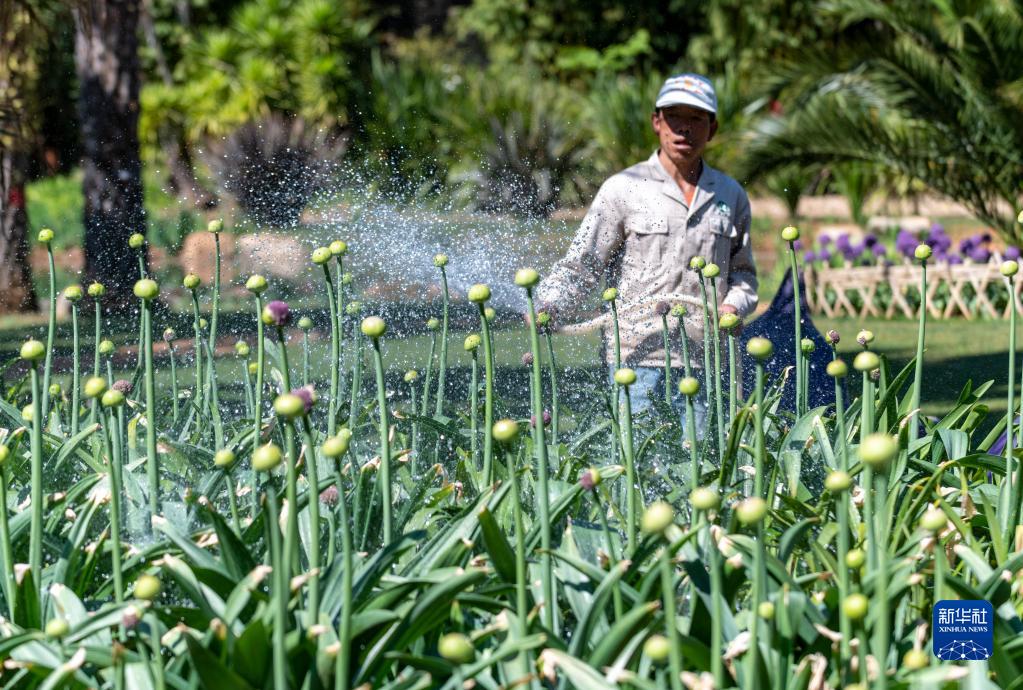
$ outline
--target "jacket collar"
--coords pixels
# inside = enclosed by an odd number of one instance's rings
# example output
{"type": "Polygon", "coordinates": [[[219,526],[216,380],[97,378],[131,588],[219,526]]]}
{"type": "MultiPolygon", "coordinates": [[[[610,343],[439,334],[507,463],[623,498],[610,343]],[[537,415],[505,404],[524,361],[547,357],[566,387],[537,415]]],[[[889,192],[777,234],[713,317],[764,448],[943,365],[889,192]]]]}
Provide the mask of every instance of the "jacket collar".
{"type": "MultiPolygon", "coordinates": [[[[703,160],[702,169],[697,184],[697,188],[691,205],[688,209],[687,218],[691,216],[712,200],[715,194],[714,188],[718,175],[718,171],[710,166],[703,160]]],[[[658,156],[659,150],[655,150],[648,160],[656,175],[661,180],[661,192],[680,203],[683,207],[687,206],[680,187],[665,169],[658,156]]]]}

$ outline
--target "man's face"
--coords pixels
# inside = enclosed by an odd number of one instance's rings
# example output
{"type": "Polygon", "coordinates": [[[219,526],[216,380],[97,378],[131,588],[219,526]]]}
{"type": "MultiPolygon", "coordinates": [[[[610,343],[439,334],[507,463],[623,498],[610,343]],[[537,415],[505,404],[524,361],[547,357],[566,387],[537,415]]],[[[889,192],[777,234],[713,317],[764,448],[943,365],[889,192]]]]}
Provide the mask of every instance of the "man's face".
{"type": "Polygon", "coordinates": [[[661,149],[674,164],[679,165],[693,162],[701,157],[706,146],[717,131],[717,121],[711,121],[711,114],[707,111],[687,105],[677,105],[664,108],[652,115],[652,126],[658,137],[661,149]]]}

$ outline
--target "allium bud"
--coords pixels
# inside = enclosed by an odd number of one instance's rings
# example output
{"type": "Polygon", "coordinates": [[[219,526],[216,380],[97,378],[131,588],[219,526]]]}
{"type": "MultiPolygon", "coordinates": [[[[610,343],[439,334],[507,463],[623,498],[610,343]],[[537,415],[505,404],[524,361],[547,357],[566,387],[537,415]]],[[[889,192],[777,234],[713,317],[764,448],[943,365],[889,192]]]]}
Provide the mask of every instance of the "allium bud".
{"type": "Polygon", "coordinates": [[[832,329],[827,331],[825,335],[825,340],[831,345],[837,345],[840,341],[840,333],[836,330],[832,329]]]}
{"type": "Polygon", "coordinates": [[[596,468],[589,468],[580,473],[579,478],[579,483],[584,490],[591,491],[595,489],[603,481],[599,472],[596,468]]]}
{"type": "Polygon", "coordinates": [[[521,357],[521,362],[524,367],[531,367],[534,360],[533,356],[531,352],[525,352],[521,357]]]}
{"type": "Polygon", "coordinates": [[[132,391],[132,384],[130,380],[124,379],[117,379],[113,384],[111,388],[118,391],[125,395],[129,395],[132,391]]]}
{"type": "Polygon", "coordinates": [[[286,327],[290,320],[290,309],[287,303],[279,300],[270,301],[264,308],[261,317],[264,324],[275,326],[281,328],[286,327]]]}
{"type": "Polygon", "coordinates": [[[671,311],[671,306],[668,302],[664,301],[658,301],[655,305],[655,312],[657,315],[662,317],[667,315],[671,311]]]}

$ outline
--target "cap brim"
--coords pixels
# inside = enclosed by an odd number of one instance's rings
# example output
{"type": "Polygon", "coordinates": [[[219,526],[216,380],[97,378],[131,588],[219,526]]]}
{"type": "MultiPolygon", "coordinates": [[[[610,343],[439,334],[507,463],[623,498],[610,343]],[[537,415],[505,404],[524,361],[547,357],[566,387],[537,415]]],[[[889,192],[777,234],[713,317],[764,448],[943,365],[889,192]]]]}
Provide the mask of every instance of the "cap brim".
{"type": "Polygon", "coordinates": [[[655,108],[659,109],[679,105],[685,105],[697,108],[715,114],[717,110],[689,92],[680,89],[670,91],[660,96],[655,104],[655,108]]]}

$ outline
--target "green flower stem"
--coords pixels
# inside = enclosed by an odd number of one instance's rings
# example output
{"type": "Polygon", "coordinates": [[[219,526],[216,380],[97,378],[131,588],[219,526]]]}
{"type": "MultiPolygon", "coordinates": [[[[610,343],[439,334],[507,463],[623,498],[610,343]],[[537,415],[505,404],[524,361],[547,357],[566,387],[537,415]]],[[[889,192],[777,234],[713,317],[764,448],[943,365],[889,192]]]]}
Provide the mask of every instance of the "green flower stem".
{"type": "MultiPolygon", "coordinates": [[[[211,353],[216,353],[218,330],[218,322],[221,286],[221,263],[222,259],[221,252],[220,237],[219,233],[214,233],[215,245],[215,267],[211,317],[210,318],[209,339],[211,353]]],[[[218,406],[217,383],[215,375],[210,381],[212,393],[211,405],[218,406]]],[[[209,365],[213,368],[214,360],[212,354],[209,365]]]]}
{"type": "Polygon", "coordinates": [[[80,360],[79,348],[80,350],[80,343],[78,317],[78,307],[76,303],[71,303],[73,345],[73,361],[72,402],[70,418],[71,437],[77,435],[79,428],[81,385],[80,360]]]}
{"type": "Polygon", "coordinates": [[[446,367],[448,351],[449,307],[449,290],[445,267],[439,267],[441,277],[443,301],[440,349],[438,365],[438,375],[435,413],[438,417],[442,415],[445,395],[446,373],[446,367]]]}
{"type": "MultiPolygon", "coordinates": [[[[870,465],[864,465],[861,477],[861,485],[864,490],[863,518],[867,528],[867,570],[872,570],[877,567],[877,548],[875,536],[874,499],[871,489],[873,485],[873,471],[870,465]]],[[[873,431],[873,417],[874,399],[873,384],[868,371],[863,371],[863,390],[861,402],[861,417],[860,442],[873,431]]]]}
{"type": "Polygon", "coordinates": [[[521,449],[516,452],[507,451],[506,458],[508,475],[512,484],[513,516],[515,535],[516,610],[519,628],[519,634],[523,637],[528,634],[528,612],[527,588],[528,580],[526,558],[525,530],[522,507],[522,499],[517,458],[521,458],[521,449]]]}
{"type": "Polygon", "coordinates": [[[554,590],[554,579],[551,555],[551,533],[548,476],[549,472],[547,446],[543,418],[541,356],[532,289],[526,287],[526,297],[529,320],[530,344],[532,356],[532,405],[535,422],[532,426],[533,445],[538,463],[538,514],[541,530],[541,571],[544,596],[544,621],[548,629],[556,632],[554,621],[554,614],[557,607],[554,590]]]}
{"type": "Polygon", "coordinates": [[[795,251],[794,242],[788,242],[790,268],[793,284],[794,298],[796,375],[796,410],[797,418],[806,413],[805,385],[804,374],[802,366],[804,358],[801,345],[802,336],[801,319],[801,310],[798,269],[795,251]]]}
{"type": "Polygon", "coordinates": [[[277,503],[277,498],[271,477],[265,484],[268,516],[266,526],[269,533],[271,566],[273,570],[272,596],[274,603],[274,622],[272,635],[273,657],[273,674],[275,690],[289,690],[286,670],[287,664],[287,654],[285,644],[285,635],[287,630],[288,604],[290,597],[290,576],[287,569],[285,556],[282,552],[277,503]]]}
{"type": "Polygon", "coordinates": [[[208,379],[210,391],[210,399],[211,403],[210,407],[215,446],[218,448],[224,447],[224,427],[220,412],[218,380],[216,370],[214,364],[214,354],[212,349],[213,345],[211,341],[206,341],[207,358],[209,366],[208,369],[208,379]]]}
{"type": "Polygon", "coordinates": [[[709,301],[706,285],[706,281],[701,274],[699,280],[702,305],[703,360],[705,395],[705,400],[708,411],[713,403],[716,384],[712,377],[710,356],[711,350],[710,335],[711,337],[709,301]]]}
{"type": "MultiPolygon", "coordinates": [[[[760,628],[762,624],[758,611],[760,603],[766,600],[766,549],[763,519],[756,526],[754,561],[754,577],[752,585],[752,599],[750,611],[750,661],[747,673],[749,678],[757,678],[761,659],[760,640],[760,628]]],[[[769,628],[765,633],[770,634],[769,628]]]]}
{"type": "Polygon", "coordinates": [[[149,506],[151,516],[159,515],[159,460],[156,447],[156,404],[152,344],[152,306],[149,300],[142,300],[144,332],[144,357],[145,377],[144,381],[145,393],[147,470],[149,490],[149,506]]]}
{"type": "Polygon", "coordinates": [[[303,386],[308,386],[310,377],[309,360],[309,342],[308,333],[306,330],[303,334],[303,359],[302,374],[303,386]]]}
{"type": "Polygon", "coordinates": [[[695,406],[693,398],[695,396],[685,395],[686,417],[686,435],[689,448],[690,460],[690,483],[689,490],[691,492],[700,486],[701,465],[698,450],[698,443],[695,422],[695,406]]]}
{"type": "MultiPolygon", "coordinates": [[[[254,404],[254,396],[252,378],[249,368],[249,360],[247,356],[242,362],[243,372],[242,371],[245,389],[246,399],[246,411],[248,416],[254,416],[255,405],[254,404]]],[[[258,439],[255,439],[253,444],[258,445],[258,439]]]]}
{"type": "MultiPolygon", "coordinates": [[[[418,446],[419,426],[418,422],[413,421],[411,428],[411,454],[413,466],[413,476],[415,476],[415,464],[418,452],[418,446]]],[[[410,403],[411,413],[414,417],[418,411],[415,380],[409,383],[410,403]]],[[[473,421],[475,426],[475,417],[473,421]]],[[[476,457],[474,452],[473,457],[476,457]]]]}
{"type": "Polygon", "coordinates": [[[479,469],[478,429],[479,387],[479,372],[478,353],[474,349],[472,353],[471,372],[470,406],[471,456],[472,460],[471,464],[474,471],[479,469]]]}
{"type": "Polygon", "coordinates": [[[43,539],[43,497],[42,400],[39,377],[38,366],[33,361],[30,372],[33,416],[31,426],[31,479],[30,494],[31,498],[30,535],[30,568],[37,591],[36,596],[41,596],[43,539]]]}
{"type": "MultiPolygon", "coordinates": [[[[353,596],[352,592],[354,578],[352,526],[348,509],[347,500],[344,494],[343,487],[339,482],[338,487],[339,518],[341,530],[342,548],[342,604],[340,615],[338,638],[340,643],[340,648],[336,659],[335,690],[349,690],[351,674],[351,649],[353,596]]],[[[341,462],[340,457],[337,462],[337,473],[341,474],[341,462]]],[[[352,468],[356,467],[353,461],[352,468]]]]}
{"type": "Polygon", "coordinates": [[[721,370],[720,335],[719,326],[718,299],[715,279],[709,279],[711,290],[711,297],[710,304],[712,312],[712,334],[714,367],[713,372],[708,372],[708,378],[715,378],[714,391],[717,428],[719,461],[724,465],[725,443],[725,423],[723,411],[723,403],[720,374],[721,370]]]}
{"type": "Polygon", "coordinates": [[[662,325],[662,332],[664,355],[664,388],[665,404],[670,408],[672,400],[673,388],[672,383],[671,360],[669,330],[667,317],[667,313],[661,315],[662,325]]]}
{"type": "Polygon", "coordinates": [[[733,329],[728,334],[729,377],[729,418],[730,422],[735,420],[737,409],[738,394],[737,365],[737,357],[736,352],[737,348],[736,337],[733,329]]]}
{"type": "Polygon", "coordinates": [[[341,400],[344,396],[342,389],[346,381],[344,374],[345,346],[345,292],[343,278],[343,262],[342,255],[337,255],[336,284],[337,299],[336,310],[338,322],[338,355],[335,359],[338,367],[338,394],[337,399],[334,403],[336,408],[335,415],[340,414],[341,408],[341,400]]]}
{"type": "MultiPolygon", "coordinates": [[[[101,340],[101,327],[102,309],[99,297],[96,297],[94,301],[94,349],[93,376],[100,377],[100,357],[99,344],[101,340]]],[[[90,424],[96,423],[97,412],[100,402],[97,400],[93,400],[90,413],[90,424]]]]}
{"type": "MultiPolygon", "coordinates": [[[[265,362],[264,345],[264,325],[261,318],[262,308],[262,300],[260,294],[255,294],[255,310],[257,334],[256,339],[256,360],[257,366],[254,393],[253,416],[253,437],[252,452],[261,444],[262,417],[262,399],[264,387],[264,366],[265,362]]],[[[257,471],[253,467],[250,477],[252,487],[251,498],[251,511],[250,518],[254,521],[259,511],[258,489],[259,484],[257,471]]],[[[196,331],[198,343],[199,332],[197,323],[196,331]]],[[[200,371],[197,366],[197,377],[200,371]]]]}
{"type": "Polygon", "coordinates": [[[179,400],[178,381],[176,371],[176,353],[172,342],[168,342],[168,346],[170,357],[172,392],[172,415],[173,424],[176,425],[179,419],[179,400]]]}
{"type": "Polygon", "coordinates": [[[874,581],[876,587],[872,605],[877,606],[877,616],[874,620],[874,638],[873,653],[880,666],[881,671],[872,687],[882,690],[887,689],[887,674],[890,638],[890,629],[888,591],[887,537],[887,470],[879,470],[875,476],[875,481],[878,527],[874,533],[884,542],[877,545],[877,576],[874,581]]]}
{"type": "Polygon", "coordinates": [[[726,688],[723,660],[722,644],[723,638],[723,621],[722,601],[724,596],[720,561],[721,555],[712,535],[709,516],[705,516],[702,521],[708,556],[711,587],[712,610],[711,614],[711,664],[716,688],[726,688]]]}
{"type": "Polygon", "coordinates": [[[940,535],[934,534],[934,578],[933,601],[935,603],[944,599],[945,583],[945,571],[946,567],[944,547],[940,535]]]}
{"type": "MultiPolygon", "coordinates": [[[[144,314],[140,309],[139,319],[138,354],[136,366],[136,377],[142,370],[144,366],[144,356],[143,352],[144,344],[144,314]]],[[[136,250],[140,279],[148,278],[148,273],[146,269],[144,256],[141,250],[136,250]]]]}
{"type": "Polygon", "coordinates": [[[355,354],[353,360],[352,386],[349,413],[349,426],[354,434],[356,427],[356,417],[360,404],[359,400],[362,387],[363,359],[363,340],[360,329],[356,327],[353,331],[354,346],[355,354]]]}
{"type": "Polygon", "coordinates": [[[559,442],[559,423],[560,419],[559,412],[558,387],[557,382],[555,352],[553,346],[553,340],[549,327],[545,331],[545,337],[549,359],[549,374],[551,390],[551,444],[554,450],[555,456],[555,463],[559,463],[560,459],[559,442]]]}
{"type": "MultiPolygon", "coordinates": [[[[308,625],[315,625],[319,619],[320,597],[320,514],[319,483],[316,448],[308,415],[302,418],[303,431],[306,448],[306,463],[307,481],[309,485],[309,495],[308,506],[310,518],[310,551],[309,564],[310,576],[309,580],[308,625]]],[[[338,485],[339,501],[343,501],[342,488],[338,485]]]]}
{"type": "MultiPolygon", "coordinates": [[[[284,561],[287,565],[288,578],[299,571],[300,565],[298,559],[299,543],[297,489],[297,473],[298,453],[294,425],[289,422],[285,426],[286,464],[286,477],[285,498],[289,507],[284,544],[284,561]]],[[[278,364],[282,377],[283,390],[288,393],[292,388],[286,340],[283,327],[277,326],[279,360],[278,364]]]]}
{"type": "Polygon", "coordinates": [[[763,399],[764,379],[765,375],[763,362],[758,359],[756,363],[756,375],[754,395],[755,403],[754,417],[755,431],[755,451],[754,456],[755,464],[753,496],[764,498],[764,485],[763,477],[766,458],[764,426],[763,399]]]}
{"type": "MultiPolygon", "coordinates": [[[[201,426],[200,415],[205,406],[204,398],[203,365],[203,359],[202,355],[203,347],[202,333],[200,321],[200,312],[197,292],[191,291],[193,314],[194,345],[195,375],[194,402],[197,412],[195,420],[197,431],[201,426]]],[[[259,300],[257,295],[257,305],[259,300]]]]}
{"type": "Polygon", "coordinates": [[[493,420],[494,359],[489,324],[486,318],[484,302],[478,304],[484,351],[485,381],[484,406],[484,439],[483,462],[483,486],[489,486],[493,481],[493,468],[492,464],[493,452],[493,436],[492,432],[493,420]]]}
{"type": "MultiPolygon", "coordinates": [[[[850,496],[847,490],[834,495],[838,520],[837,556],[839,599],[842,603],[849,594],[849,570],[845,560],[850,547],[850,525],[849,504],[850,496]]],[[[838,470],[848,472],[848,460],[845,412],[842,388],[842,379],[834,378],[837,434],[837,458],[838,470]]],[[[843,674],[851,659],[851,649],[850,642],[852,634],[851,623],[843,607],[839,605],[839,621],[842,638],[840,644],[840,656],[843,674]]]]}
{"type": "MultiPolygon", "coordinates": [[[[1012,521],[1014,508],[1008,509],[1016,504],[1012,500],[1012,496],[1016,494],[1019,481],[1012,482],[1010,478],[1014,477],[1015,465],[1013,454],[1013,448],[1015,412],[1014,397],[1016,346],[1016,308],[1013,278],[1009,276],[1008,281],[1009,304],[1010,310],[1008,374],[1007,397],[1005,457],[1006,462],[1005,487],[1012,487],[1011,492],[1007,492],[1010,500],[1007,507],[1003,509],[1002,530],[1007,534],[1012,521]]],[[[1019,426],[1023,431],[1023,423],[1019,426]]]]}
{"type": "Polygon", "coordinates": [[[433,363],[436,356],[438,337],[436,331],[431,332],[431,344],[429,358],[427,364],[423,387],[423,396],[421,400],[421,407],[420,414],[425,417],[428,412],[433,368],[433,363]]]}
{"type": "Polygon", "coordinates": [[[235,533],[240,536],[241,534],[241,526],[240,515],[238,510],[236,494],[236,488],[233,476],[229,468],[224,472],[229,504],[229,508],[235,533]]]}
{"type": "MultiPolygon", "coordinates": [[[[56,281],[54,256],[51,244],[47,243],[48,266],[49,272],[49,307],[45,358],[42,388],[42,397],[41,414],[44,420],[48,419],[50,400],[49,391],[56,323],[56,281]]],[[[32,574],[39,575],[38,571],[32,574]]]]}
{"type": "MultiPolygon", "coordinates": [[[[340,324],[337,305],[334,296],[335,292],[329,268],[325,263],[323,267],[325,285],[331,318],[331,364],[330,397],[328,408],[328,435],[332,437],[337,434],[337,417],[340,382],[340,363],[341,341],[340,324]]],[[[309,371],[308,335],[305,333],[304,344],[304,385],[308,385],[309,371]]],[[[340,256],[338,260],[340,272],[340,256]]]]}
{"type": "Polygon", "coordinates": [[[123,580],[121,544],[121,521],[122,461],[121,454],[122,440],[120,436],[115,411],[108,407],[105,414],[106,420],[106,431],[104,435],[109,463],[110,481],[110,514],[112,570],[115,603],[122,603],[125,590],[123,580]]]}
{"type": "Polygon", "coordinates": [[[385,546],[393,542],[392,499],[390,456],[390,450],[387,403],[384,376],[384,367],[379,338],[372,338],[373,345],[379,417],[380,459],[380,477],[383,518],[383,542],[385,546]]]}
{"type": "MultiPolygon", "coordinates": [[[[607,511],[601,501],[601,497],[596,486],[592,491],[593,499],[596,505],[596,509],[605,539],[609,560],[611,564],[619,564],[619,559],[610,528],[607,519],[607,511]]],[[[620,587],[615,587],[612,593],[615,616],[615,620],[619,620],[624,614],[624,603],[620,587]]]]}
{"type": "Polygon", "coordinates": [[[638,515],[636,479],[633,450],[633,440],[631,398],[628,385],[625,388],[623,399],[624,409],[621,419],[622,426],[621,431],[623,452],[626,469],[626,527],[627,549],[628,553],[634,553],[637,546],[637,521],[638,515]]]}
{"type": "Polygon", "coordinates": [[[9,620],[16,620],[16,585],[14,577],[14,568],[10,565],[14,562],[13,551],[8,516],[7,499],[9,483],[6,466],[0,463],[0,516],[0,548],[2,552],[3,561],[5,565],[3,575],[4,597],[8,607],[9,620]]]}
{"type": "Polygon", "coordinates": [[[670,683],[672,690],[682,690],[681,676],[682,668],[681,642],[678,629],[674,576],[669,550],[666,546],[661,548],[661,553],[659,558],[663,604],[664,608],[665,626],[669,643],[670,683]]]}

